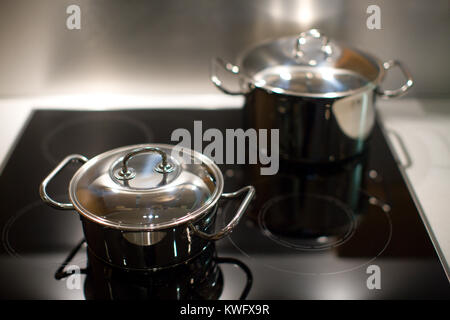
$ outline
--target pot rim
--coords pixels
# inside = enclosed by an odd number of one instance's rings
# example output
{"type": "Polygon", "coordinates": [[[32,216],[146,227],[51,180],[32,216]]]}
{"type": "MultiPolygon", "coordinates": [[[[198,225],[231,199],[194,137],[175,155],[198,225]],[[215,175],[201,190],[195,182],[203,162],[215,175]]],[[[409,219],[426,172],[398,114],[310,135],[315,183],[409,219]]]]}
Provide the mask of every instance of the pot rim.
{"type": "Polygon", "coordinates": [[[75,210],[84,217],[105,227],[126,231],[157,231],[176,227],[197,221],[205,215],[215,206],[222,194],[224,185],[224,181],[222,173],[213,160],[201,153],[194,150],[188,149],[195,157],[211,168],[216,180],[216,186],[210,198],[199,208],[174,221],[169,221],[154,225],[153,224],[140,226],[124,223],[114,222],[96,215],[84,209],[79,202],[75,193],[77,189],[74,187],[86,169],[96,165],[97,161],[114,153],[127,150],[131,148],[137,148],[151,145],[152,147],[169,148],[176,148],[177,146],[166,144],[155,144],[149,143],[145,144],[132,145],[118,148],[107,151],[96,156],[87,161],[84,165],[80,167],[70,180],[68,193],[69,193],[70,202],[73,204],[75,210]]]}
{"type": "MultiPolygon", "coordinates": [[[[314,93],[303,93],[282,89],[275,86],[264,84],[265,85],[258,84],[253,77],[246,74],[242,66],[243,61],[247,58],[252,51],[261,46],[278,41],[283,41],[293,39],[299,36],[287,36],[269,39],[257,43],[242,51],[237,58],[237,66],[239,69],[239,75],[248,83],[249,89],[256,88],[262,89],[271,94],[278,94],[299,97],[321,98],[326,99],[332,99],[345,97],[362,93],[366,91],[373,90],[379,86],[384,79],[386,71],[381,60],[374,56],[363,51],[353,47],[343,46],[347,49],[354,51],[373,63],[378,69],[377,77],[371,81],[368,80],[367,84],[359,88],[340,92],[314,93]]],[[[340,41],[334,43],[341,45],[340,41]]],[[[338,68],[331,68],[337,70],[341,70],[338,68]]],[[[321,68],[319,65],[315,68],[321,68]]]]}

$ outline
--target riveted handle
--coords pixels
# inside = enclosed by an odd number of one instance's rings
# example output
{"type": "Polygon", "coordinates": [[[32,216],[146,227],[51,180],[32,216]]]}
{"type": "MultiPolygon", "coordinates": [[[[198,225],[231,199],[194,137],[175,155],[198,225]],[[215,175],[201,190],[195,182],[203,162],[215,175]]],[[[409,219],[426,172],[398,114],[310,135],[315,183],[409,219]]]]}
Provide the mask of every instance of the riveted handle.
{"type": "Polygon", "coordinates": [[[192,223],[189,225],[190,229],[194,232],[194,234],[204,239],[209,240],[217,240],[221,239],[231,233],[236,226],[239,222],[246,210],[252,199],[255,194],[255,190],[253,186],[247,186],[242,188],[235,192],[231,193],[223,193],[222,196],[224,198],[230,199],[238,197],[246,192],[246,195],[233,218],[225,227],[218,232],[213,234],[209,234],[201,231],[196,228],[192,223]]]}
{"type": "Polygon", "coordinates": [[[58,209],[66,210],[70,210],[74,209],[73,203],[62,203],[54,200],[48,195],[47,190],[47,186],[52,179],[64,168],[71,162],[76,161],[83,163],[84,164],[89,160],[85,157],[77,154],[73,154],[68,156],[64,159],[61,162],[43,181],[40,186],[39,190],[41,199],[45,202],[54,207],[58,209]]]}
{"type": "Polygon", "coordinates": [[[390,60],[383,63],[383,68],[387,71],[395,67],[399,67],[399,68],[405,77],[406,81],[400,88],[393,90],[384,90],[378,89],[377,92],[382,99],[388,99],[402,96],[413,86],[414,82],[412,76],[408,70],[400,61],[394,60],[390,60]]]}
{"type": "Polygon", "coordinates": [[[150,153],[152,152],[157,153],[162,156],[162,161],[155,167],[154,171],[165,174],[174,171],[174,166],[168,162],[166,153],[160,149],[155,147],[142,147],[133,150],[127,154],[125,156],[122,161],[122,168],[115,172],[115,177],[120,180],[129,180],[133,179],[136,175],[136,173],[134,169],[128,166],[128,161],[135,156],[139,154],[146,153],[150,153]]]}
{"type": "Polygon", "coordinates": [[[236,91],[230,90],[224,87],[222,82],[218,76],[218,66],[222,67],[225,70],[234,75],[239,75],[240,71],[239,67],[228,62],[226,62],[222,59],[217,57],[218,58],[213,59],[211,63],[211,78],[210,78],[214,85],[220,90],[226,94],[231,95],[242,95],[246,93],[241,91],[236,91]]]}

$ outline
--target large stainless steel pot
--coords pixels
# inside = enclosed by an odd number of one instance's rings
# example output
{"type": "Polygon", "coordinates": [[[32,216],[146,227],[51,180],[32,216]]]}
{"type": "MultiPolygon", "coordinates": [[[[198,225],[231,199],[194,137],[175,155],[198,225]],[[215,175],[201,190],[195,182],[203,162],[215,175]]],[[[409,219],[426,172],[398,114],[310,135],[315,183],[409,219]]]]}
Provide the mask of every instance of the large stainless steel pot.
{"type": "Polygon", "coordinates": [[[209,242],[220,239],[230,233],[240,220],[255,192],[253,186],[247,186],[233,193],[223,193],[223,177],[221,172],[211,159],[195,151],[168,145],[134,145],[108,151],[89,160],[80,155],[69,155],[45,178],[40,187],[41,199],[56,208],[66,210],[76,210],[80,215],[88,248],[100,259],[112,265],[128,269],[158,269],[179,264],[198,255],[208,246],[209,242]],[[48,183],[71,161],[78,161],[84,163],[72,177],[69,187],[70,203],[61,203],[52,199],[46,191],[48,183]],[[216,215],[218,211],[218,200],[237,197],[246,194],[233,219],[220,231],[213,233],[216,215]]]}
{"type": "Polygon", "coordinates": [[[245,111],[247,126],[256,129],[271,129],[276,128],[280,130],[280,155],[286,159],[304,162],[327,163],[346,159],[362,152],[373,128],[375,117],[374,103],[377,96],[387,99],[400,96],[407,92],[413,84],[413,79],[405,67],[398,61],[394,60],[383,63],[375,57],[355,49],[348,48],[328,39],[314,28],[295,37],[287,37],[259,44],[241,55],[236,66],[219,58],[213,60],[211,80],[225,94],[246,96],[245,111]],[[379,87],[385,76],[386,71],[394,67],[399,67],[406,79],[405,83],[397,90],[383,90],[379,87]],[[226,88],[217,74],[219,65],[239,79],[241,89],[233,91],[226,88]]]}

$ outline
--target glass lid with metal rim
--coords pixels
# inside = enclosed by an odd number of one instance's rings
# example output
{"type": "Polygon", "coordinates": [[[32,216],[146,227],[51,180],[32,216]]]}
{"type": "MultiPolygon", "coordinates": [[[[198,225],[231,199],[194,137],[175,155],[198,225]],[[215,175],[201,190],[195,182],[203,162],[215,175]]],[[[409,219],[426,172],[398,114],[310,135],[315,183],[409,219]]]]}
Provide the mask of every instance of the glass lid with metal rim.
{"type": "Polygon", "coordinates": [[[112,150],[97,156],[90,160],[78,170],[72,179],[69,188],[69,194],[75,208],[87,218],[104,225],[117,228],[154,230],[174,226],[198,218],[216,203],[222,192],[223,186],[223,178],[221,172],[211,159],[199,153],[189,149],[183,149],[168,145],[156,145],[135,145],[112,150]]]}
{"type": "Polygon", "coordinates": [[[375,58],[359,51],[341,46],[335,42],[330,40],[316,29],[312,29],[295,37],[287,37],[260,44],[246,52],[239,61],[240,68],[239,73],[250,80],[253,85],[263,88],[272,92],[294,95],[317,97],[337,97],[344,96],[369,87],[374,88],[382,79],[384,72],[381,62],[375,58]]]}

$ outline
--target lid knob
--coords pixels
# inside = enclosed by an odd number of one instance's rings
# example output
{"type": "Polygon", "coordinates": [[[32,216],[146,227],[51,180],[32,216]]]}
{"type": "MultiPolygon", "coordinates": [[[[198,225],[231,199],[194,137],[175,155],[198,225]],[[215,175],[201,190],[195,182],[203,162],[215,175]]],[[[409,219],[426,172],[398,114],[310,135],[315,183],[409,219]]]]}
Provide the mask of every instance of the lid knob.
{"type": "Polygon", "coordinates": [[[166,153],[160,149],[155,147],[142,147],[133,150],[124,156],[122,163],[122,168],[115,172],[115,177],[120,180],[129,180],[133,179],[136,175],[136,171],[132,168],[128,166],[128,161],[135,156],[142,153],[153,152],[160,154],[162,158],[162,160],[153,170],[159,173],[166,174],[171,172],[175,169],[173,165],[168,162],[166,153]]]}
{"type": "MultiPolygon", "coordinates": [[[[329,57],[332,53],[332,49],[329,43],[329,39],[325,35],[321,34],[319,30],[315,29],[312,29],[301,33],[296,40],[295,49],[295,56],[298,58],[305,59],[305,46],[308,41],[307,40],[311,38],[321,40],[321,46],[320,50],[325,54],[325,59],[329,57]]],[[[306,62],[310,65],[313,66],[317,64],[317,59],[311,59],[306,62]]]]}

